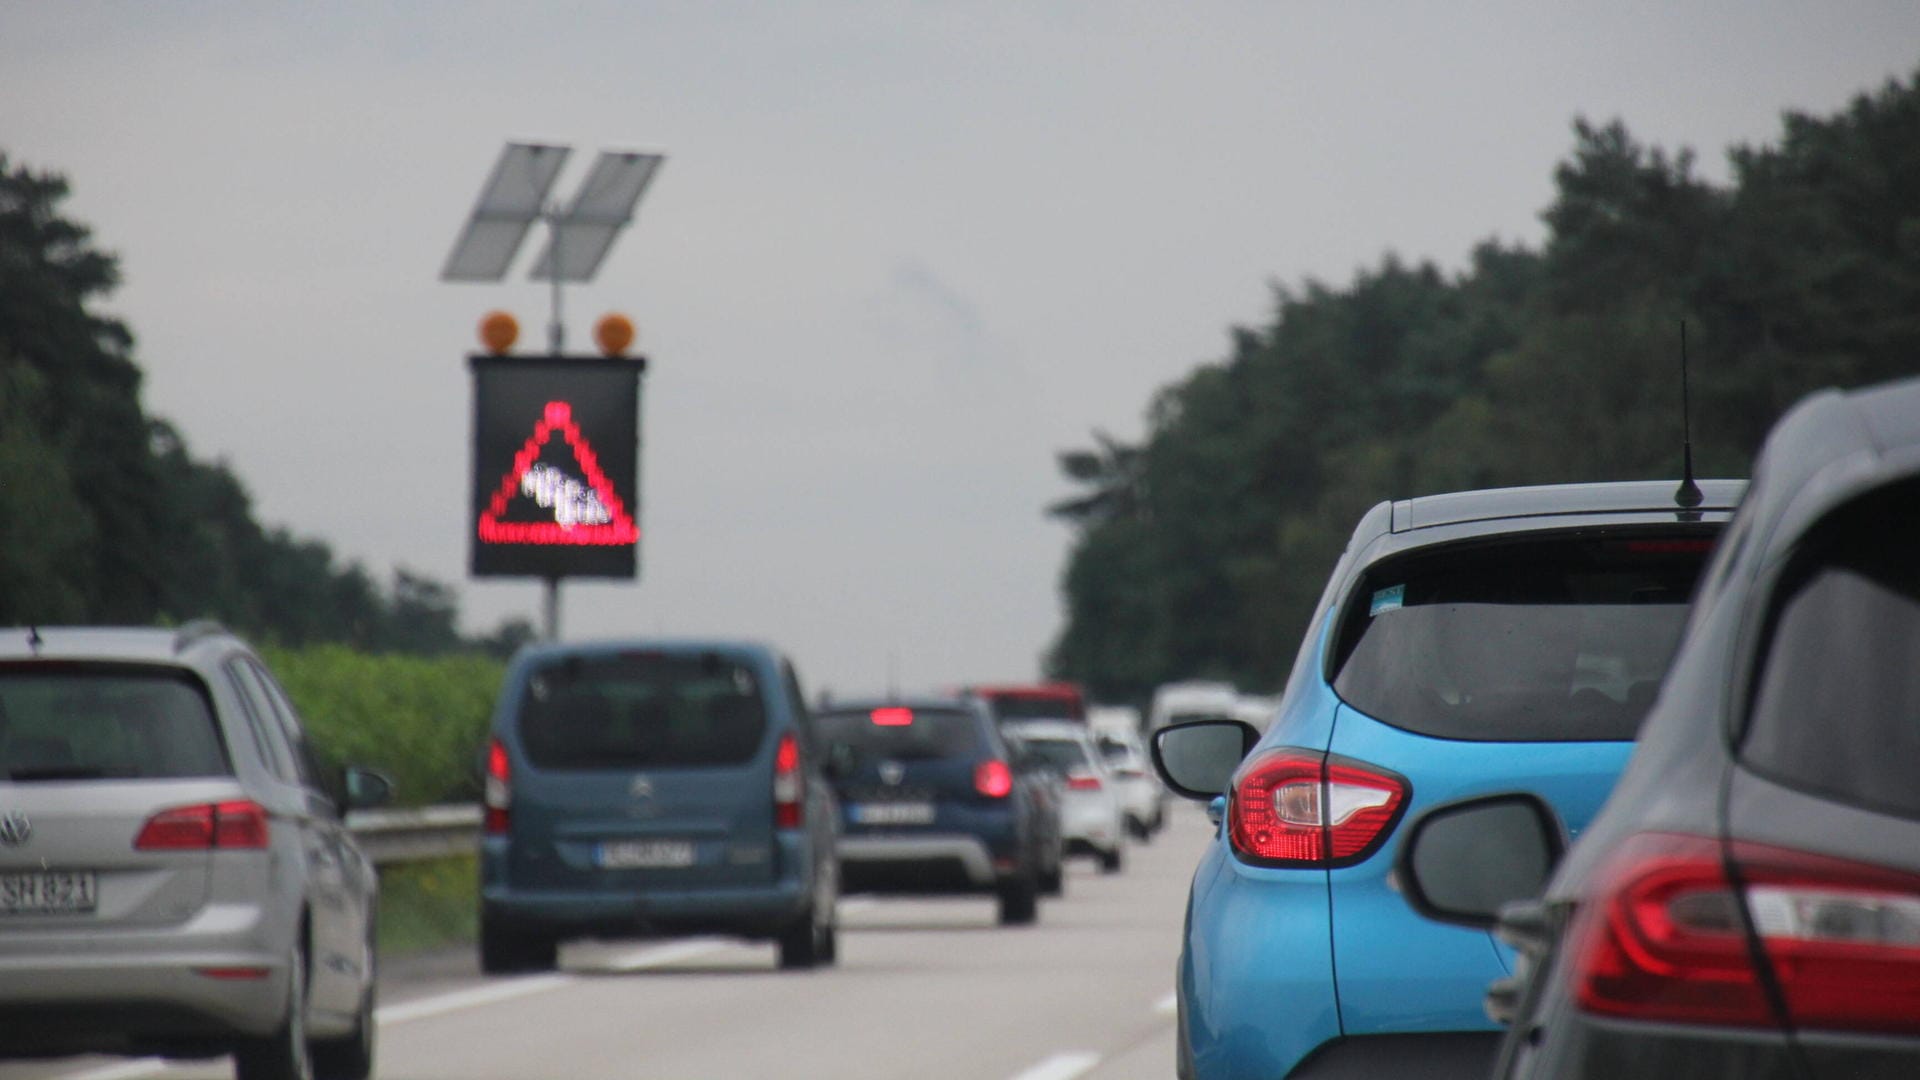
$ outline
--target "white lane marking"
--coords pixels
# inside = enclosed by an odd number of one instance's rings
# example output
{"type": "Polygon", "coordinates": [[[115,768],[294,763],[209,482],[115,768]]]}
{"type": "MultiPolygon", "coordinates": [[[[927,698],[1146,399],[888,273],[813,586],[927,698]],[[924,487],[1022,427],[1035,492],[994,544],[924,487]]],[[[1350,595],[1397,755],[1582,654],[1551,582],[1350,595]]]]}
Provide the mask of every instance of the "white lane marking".
{"type": "Polygon", "coordinates": [[[1171,992],[1156,1002],[1153,1008],[1156,1013],[1164,1015],[1176,1015],[1178,1008],[1177,993],[1171,992]]]}
{"type": "Polygon", "coordinates": [[[379,1008],[376,1012],[376,1022],[385,1025],[394,1025],[471,1008],[507,1001],[551,990],[577,981],[573,975],[553,975],[529,976],[494,982],[436,996],[379,1008]]]}
{"type": "Polygon", "coordinates": [[[1092,1070],[1101,1060],[1097,1053],[1085,1051],[1071,1051],[1052,1055],[1017,1075],[1013,1080],[1074,1080],[1092,1070]]]}

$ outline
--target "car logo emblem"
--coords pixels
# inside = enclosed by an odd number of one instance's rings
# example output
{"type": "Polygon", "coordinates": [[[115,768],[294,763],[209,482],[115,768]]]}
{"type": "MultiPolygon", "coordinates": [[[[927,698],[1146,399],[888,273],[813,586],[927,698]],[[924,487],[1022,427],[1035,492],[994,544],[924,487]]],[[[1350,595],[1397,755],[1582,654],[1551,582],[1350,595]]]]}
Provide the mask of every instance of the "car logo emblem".
{"type": "Polygon", "coordinates": [[[31,836],[32,826],[29,818],[22,811],[10,811],[0,816],[0,842],[8,846],[18,846],[24,844],[31,836]]]}
{"type": "Polygon", "coordinates": [[[653,785],[650,779],[644,776],[638,776],[633,779],[630,785],[630,795],[637,799],[650,799],[654,793],[653,785]]]}
{"type": "Polygon", "coordinates": [[[898,762],[892,761],[883,761],[879,766],[879,773],[882,780],[890,786],[900,784],[904,777],[904,766],[898,762]]]}

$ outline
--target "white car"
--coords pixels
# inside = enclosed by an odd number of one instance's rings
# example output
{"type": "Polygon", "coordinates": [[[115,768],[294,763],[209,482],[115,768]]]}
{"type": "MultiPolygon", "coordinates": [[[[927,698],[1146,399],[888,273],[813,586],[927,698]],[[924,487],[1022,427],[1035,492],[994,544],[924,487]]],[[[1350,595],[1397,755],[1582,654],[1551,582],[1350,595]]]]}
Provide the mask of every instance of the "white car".
{"type": "Polygon", "coordinates": [[[1124,815],[1115,778],[1107,768],[1086,724],[1067,721],[1030,721],[1005,724],[1002,729],[1018,740],[1028,758],[1062,774],[1061,828],[1068,854],[1092,855],[1098,859],[1103,873],[1116,873],[1122,868],[1125,839],[1124,815]]]}
{"type": "Polygon", "coordinates": [[[1094,740],[1108,770],[1120,801],[1126,829],[1134,838],[1146,841],[1164,825],[1167,792],[1153,774],[1150,761],[1136,729],[1113,726],[1094,726],[1093,731],[1094,740]]]}
{"type": "Polygon", "coordinates": [[[1207,681],[1187,681],[1165,684],[1156,689],[1149,711],[1147,729],[1150,734],[1170,724],[1203,719],[1235,718],[1240,696],[1233,684],[1207,681]]]}

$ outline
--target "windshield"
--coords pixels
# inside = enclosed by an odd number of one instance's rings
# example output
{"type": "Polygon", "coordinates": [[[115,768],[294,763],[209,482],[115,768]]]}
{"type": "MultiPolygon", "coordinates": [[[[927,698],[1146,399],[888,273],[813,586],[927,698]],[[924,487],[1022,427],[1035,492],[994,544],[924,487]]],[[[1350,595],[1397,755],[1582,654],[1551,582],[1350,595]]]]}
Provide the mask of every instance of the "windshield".
{"type": "Polygon", "coordinates": [[[223,746],[203,690],[190,676],[168,672],[139,672],[109,668],[28,669],[0,669],[0,776],[17,781],[128,778],[154,779],[221,776],[230,773],[223,746]]]}
{"type": "Polygon", "coordinates": [[[558,769],[607,769],[740,764],[755,756],[767,722],[761,693],[751,668],[716,655],[637,654],[607,658],[571,658],[542,667],[530,676],[519,706],[519,728],[528,757],[536,766],[558,769]]]}
{"type": "Polygon", "coordinates": [[[1542,538],[1478,544],[1411,555],[1377,565],[1364,574],[1348,605],[1336,660],[1335,688],[1342,698],[1369,716],[1424,734],[1455,739],[1536,741],[1631,740],[1653,698],[1685,619],[1689,597],[1711,541],[1696,531],[1684,536],[1595,541],[1542,538]]]}

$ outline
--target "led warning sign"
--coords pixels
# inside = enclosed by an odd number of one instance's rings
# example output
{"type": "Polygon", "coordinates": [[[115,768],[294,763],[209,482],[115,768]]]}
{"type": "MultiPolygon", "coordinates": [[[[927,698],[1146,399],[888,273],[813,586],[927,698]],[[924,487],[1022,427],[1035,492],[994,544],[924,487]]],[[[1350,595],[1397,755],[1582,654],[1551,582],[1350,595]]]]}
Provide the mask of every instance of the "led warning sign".
{"type": "Polygon", "coordinates": [[[635,577],[639,536],[638,415],[640,376],[645,362],[634,359],[476,356],[470,359],[475,379],[473,514],[470,520],[471,568],[475,576],[635,577]]]}

